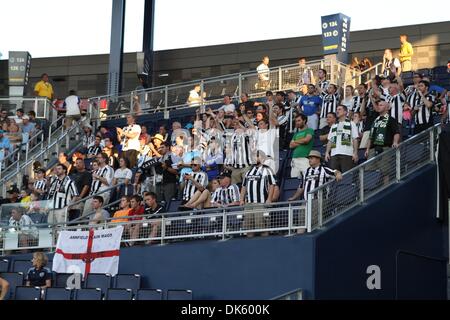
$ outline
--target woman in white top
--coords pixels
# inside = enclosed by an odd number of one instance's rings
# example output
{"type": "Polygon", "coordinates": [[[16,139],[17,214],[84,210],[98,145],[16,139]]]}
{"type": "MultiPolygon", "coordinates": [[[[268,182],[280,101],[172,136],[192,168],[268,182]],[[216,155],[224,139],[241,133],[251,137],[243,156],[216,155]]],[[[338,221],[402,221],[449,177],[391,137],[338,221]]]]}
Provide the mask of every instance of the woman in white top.
{"type": "Polygon", "coordinates": [[[113,181],[113,185],[117,185],[124,184],[124,185],[117,188],[118,197],[120,198],[123,196],[132,195],[132,189],[130,193],[129,187],[131,186],[130,182],[132,178],[132,172],[128,167],[129,162],[128,159],[124,158],[120,158],[119,163],[119,168],[115,171],[113,181]]]}
{"type": "Polygon", "coordinates": [[[341,104],[346,106],[349,113],[349,117],[351,118],[353,111],[353,99],[354,87],[350,85],[347,85],[345,88],[345,92],[344,97],[341,102],[341,104]]]}

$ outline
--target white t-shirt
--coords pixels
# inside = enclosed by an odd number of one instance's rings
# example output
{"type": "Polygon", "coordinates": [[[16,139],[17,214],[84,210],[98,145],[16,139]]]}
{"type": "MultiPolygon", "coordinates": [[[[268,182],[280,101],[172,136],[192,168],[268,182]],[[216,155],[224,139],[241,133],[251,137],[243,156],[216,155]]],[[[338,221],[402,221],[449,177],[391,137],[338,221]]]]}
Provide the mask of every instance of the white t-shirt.
{"type": "Polygon", "coordinates": [[[200,101],[200,96],[194,89],[190,91],[188,100],[190,105],[199,105],[200,101]]]}
{"type": "Polygon", "coordinates": [[[28,230],[29,228],[29,226],[31,226],[34,224],[30,217],[28,216],[29,215],[23,214],[20,220],[18,221],[15,220],[11,217],[9,221],[9,226],[14,227],[19,227],[23,229],[24,230],[28,230]]]}
{"type": "Polygon", "coordinates": [[[348,111],[353,111],[353,97],[351,96],[349,97],[348,97],[344,99],[343,99],[341,103],[346,106],[348,111]]]}
{"type": "Polygon", "coordinates": [[[275,159],[275,149],[279,146],[275,146],[275,142],[279,141],[279,129],[277,128],[272,128],[264,131],[258,130],[257,129],[256,136],[257,150],[263,151],[266,155],[272,157],[270,158],[275,159]]]}
{"type": "Polygon", "coordinates": [[[124,128],[123,131],[127,133],[137,133],[135,137],[133,138],[123,138],[127,141],[124,144],[123,151],[134,150],[135,150],[139,151],[141,147],[140,146],[140,142],[139,137],[141,133],[141,128],[139,125],[135,124],[134,125],[130,125],[124,128]]]}
{"type": "Polygon", "coordinates": [[[257,71],[261,80],[269,80],[269,78],[270,70],[268,66],[263,63],[262,63],[257,67],[257,71]]]}
{"type": "Polygon", "coordinates": [[[350,146],[344,145],[341,144],[342,132],[343,127],[345,122],[344,121],[340,121],[332,126],[328,135],[328,140],[329,142],[332,136],[332,129],[336,126],[337,126],[337,130],[336,135],[337,133],[336,142],[336,147],[331,149],[331,156],[338,155],[343,155],[352,156],[353,154],[353,139],[357,139],[359,136],[358,128],[354,122],[351,122],[351,132],[352,138],[351,136],[352,142],[351,140],[350,146]]]}
{"type": "Polygon", "coordinates": [[[231,113],[235,111],[235,105],[233,104],[229,104],[227,105],[223,105],[218,109],[220,110],[224,110],[225,113],[231,113]]]}
{"type": "Polygon", "coordinates": [[[65,98],[64,104],[66,107],[66,115],[80,115],[80,110],[79,106],[80,100],[78,96],[75,95],[71,95],[65,98]]]}
{"type": "Polygon", "coordinates": [[[127,179],[131,180],[132,176],[132,172],[130,169],[126,168],[124,169],[118,168],[115,172],[113,177],[117,179],[117,183],[120,184],[125,182],[125,179],[127,179]]]}

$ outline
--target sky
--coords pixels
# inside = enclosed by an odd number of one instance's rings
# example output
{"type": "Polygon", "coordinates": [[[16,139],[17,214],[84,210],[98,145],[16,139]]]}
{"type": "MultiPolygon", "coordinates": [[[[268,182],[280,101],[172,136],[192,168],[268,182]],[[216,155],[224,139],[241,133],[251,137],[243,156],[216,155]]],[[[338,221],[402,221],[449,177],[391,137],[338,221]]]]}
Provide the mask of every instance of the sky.
{"type": "MultiPolygon", "coordinates": [[[[447,8],[447,0],[427,0],[425,5],[418,5],[417,0],[404,1],[380,0],[373,1],[351,0],[321,0],[315,1],[293,0],[254,0],[156,0],[156,9],[154,43],[154,50],[161,50],[293,37],[321,34],[320,16],[341,12],[351,17],[351,31],[444,21],[450,21],[450,12],[447,8]],[[311,6],[318,2],[321,6],[311,6]],[[395,19],[382,19],[387,16],[395,19]]],[[[33,57],[71,56],[108,53],[110,45],[111,12],[112,0],[0,0],[0,47],[1,59],[6,59],[9,51],[29,51],[33,57]]],[[[144,0],[126,0],[125,37],[124,52],[136,52],[142,50],[144,0]]]]}

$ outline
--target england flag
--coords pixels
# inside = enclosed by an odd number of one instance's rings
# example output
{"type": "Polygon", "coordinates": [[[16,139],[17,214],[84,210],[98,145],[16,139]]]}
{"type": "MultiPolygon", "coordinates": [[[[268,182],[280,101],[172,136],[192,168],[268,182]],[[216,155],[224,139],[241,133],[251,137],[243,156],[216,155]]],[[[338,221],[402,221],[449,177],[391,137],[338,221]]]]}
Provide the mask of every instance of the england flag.
{"type": "Polygon", "coordinates": [[[58,238],[57,245],[53,261],[53,271],[60,273],[81,273],[84,279],[88,273],[99,273],[116,275],[118,272],[120,245],[123,229],[122,225],[111,229],[97,230],[91,229],[88,231],[61,231],[58,238]]]}

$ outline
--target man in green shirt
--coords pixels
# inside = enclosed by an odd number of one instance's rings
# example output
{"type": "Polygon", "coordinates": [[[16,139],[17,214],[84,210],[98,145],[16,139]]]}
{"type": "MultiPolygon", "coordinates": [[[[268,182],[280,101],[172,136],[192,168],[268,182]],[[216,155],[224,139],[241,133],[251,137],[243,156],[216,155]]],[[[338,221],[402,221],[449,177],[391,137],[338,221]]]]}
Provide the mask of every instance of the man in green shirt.
{"type": "Polygon", "coordinates": [[[309,166],[308,156],[313,146],[313,142],[314,130],[307,127],[307,122],[308,118],[303,114],[299,114],[295,120],[295,124],[297,131],[294,135],[292,140],[289,146],[293,151],[293,156],[291,166],[291,177],[297,178],[303,173],[304,175],[309,166]]]}

